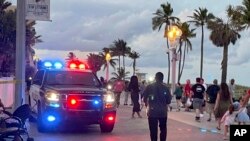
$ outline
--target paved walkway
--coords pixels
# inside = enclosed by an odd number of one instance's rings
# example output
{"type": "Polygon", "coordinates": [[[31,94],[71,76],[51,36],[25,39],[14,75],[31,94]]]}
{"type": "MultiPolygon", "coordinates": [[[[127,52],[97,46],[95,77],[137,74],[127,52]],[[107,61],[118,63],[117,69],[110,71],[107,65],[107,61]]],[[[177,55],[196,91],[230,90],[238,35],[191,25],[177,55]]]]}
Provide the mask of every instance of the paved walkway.
{"type": "MultiPolygon", "coordinates": [[[[223,134],[223,126],[221,126],[221,131],[219,131],[216,129],[217,125],[217,121],[215,121],[215,119],[213,115],[212,114],[212,119],[209,123],[207,120],[209,116],[208,115],[205,111],[204,113],[204,117],[201,118],[201,122],[199,122],[195,121],[195,112],[196,111],[192,110],[189,112],[184,111],[184,109],[181,109],[181,111],[176,111],[178,110],[174,109],[170,112],[168,112],[168,118],[171,119],[193,126],[200,128],[201,130],[205,132],[205,130],[208,131],[219,133],[223,134]]],[[[172,101],[171,105],[176,108],[176,106],[175,97],[172,101]]],[[[124,95],[122,92],[121,99],[121,104],[123,104],[124,100],[124,95]]],[[[143,107],[144,109],[143,109],[145,113],[145,108],[146,107],[143,107]]],[[[127,103],[130,103],[130,99],[129,97],[129,102],[127,103]]]]}
{"type": "MultiPolygon", "coordinates": [[[[178,112],[176,109],[174,109],[170,112],[168,112],[168,118],[182,123],[196,127],[198,127],[201,131],[202,132],[209,132],[223,134],[223,125],[221,126],[221,130],[219,131],[216,129],[217,125],[217,121],[215,119],[213,115],[212,116],[212,120],[209,122],[207,121],[208,117],[208,115],[205,111],[204,113],[204,117],[201,118],[201,122],[199,122],[195,121],[195,112],[196,111],[192,110],[189,112],[184,111],[184,109],[180,109],[182,110],[178,112]]],[[[172,107],[176,107],[176,104],[175,99],[176,98],[172,99],[172,104],[171,102],[172,107]]],[[[123,104],[124,100],[124,95],[122,92],[121,99],[120,103],[123,104]]],[[[146,113],[145,112],[145,107],[143,107],[142,112],[146,113]]],[[[130,98],[129,98],[128,102],[129,104],[130,102],[130,98]]]]}
{"type": "Polygon", "coordinates": [[[200,122],[195,121],[195,112],[193,111],[189,112],[185,112],[183,108],[182,111],[178,112],[177,113],[174,109],[171,113],[170,111],[168,116],[170,120],[171,119],[172,119],[186,124],[200,128],[201,132],[210,132],[223,134],[223,126],[221,126],[222,130],[220,131],[219,131],[216,129],[217,125],[217,120],[216,122],[214,118],[209,122],[207,121],[208,117],[208,114],[206,113],[204,113],[204,117],[202,117],[200,122]]]}

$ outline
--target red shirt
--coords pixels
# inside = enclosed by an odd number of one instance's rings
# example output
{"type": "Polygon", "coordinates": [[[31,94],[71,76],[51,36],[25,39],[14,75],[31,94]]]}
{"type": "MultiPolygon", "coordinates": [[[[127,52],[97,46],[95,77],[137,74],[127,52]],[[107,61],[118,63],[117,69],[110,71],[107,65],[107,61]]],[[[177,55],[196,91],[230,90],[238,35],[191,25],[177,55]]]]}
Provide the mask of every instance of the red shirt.
{"type": "Polygon", "coordinates": [[[248,95],[250,95],[250,89],[247,91],[248,95]]]}
{"type": "Polygon", "coordinates": [[[191,85],[190,84],[186,84],[184,88],[184,95],[188,97],[191,95],[191,85]]]}

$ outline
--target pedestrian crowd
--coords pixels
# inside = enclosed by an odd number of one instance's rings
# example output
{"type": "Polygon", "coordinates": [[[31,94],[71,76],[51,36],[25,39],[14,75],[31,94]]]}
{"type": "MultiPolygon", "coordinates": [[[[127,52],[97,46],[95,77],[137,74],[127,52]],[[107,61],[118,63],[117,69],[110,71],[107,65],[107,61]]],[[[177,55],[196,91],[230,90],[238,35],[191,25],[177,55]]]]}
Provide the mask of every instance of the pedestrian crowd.
{"type": "Polygon", "coordinates": [[[114,82],[113,90],[115,94],[116,104],[117,109],[120,104],[120,96],[123,91],[124,95],[124,106],[128,105],[133,106],[131,118],[135,118],[135,113],[139,118],[143,118],[140,113],[143,106],[145,105],[147,113],[150,133],[151,141],[157,140],[157,136],[158,126],[160,127],[160,140],[165,141],[167,136],[167,115],[168,109],[172,110],[171,101],[172,97],[176,98],[177,112],[183,111],[187,112],[194,111],[195,115],[194,120],[198,122],[202,122],[201,121],[202,116],[203,118],[205,111],[208,115],[207,123],[208,122],[212,121],[213,117],[217,122],[217,130],[221,130],[223,124],[224,132],[224,140],[228,139],[228,129],[231,124],[250,124],[250,105],[248,105],[250,94],[250,90],[245,90],[238,100],[235,91],[236,89],[235,80],[231,79],[229,83],[224,83],[218,84],[218,82],[215,78],[212,83],[213,84],[207,85],[204,80],[205,79],[199,77],[195,79],[195,84],[192,84],[190,79],[187,79],[185,84],[176,83],[175,91],[171,93],[169,88],[163,82],[163,74],[159,71],[155,76],[155,82],[150,84],[146,84],[146,81],[138,82],[137,76],[132,76],[128,82],[128,80],[124,81],[119,79],[114,82]],[[129,99],[131,102],[129,104],[129,99]]]}

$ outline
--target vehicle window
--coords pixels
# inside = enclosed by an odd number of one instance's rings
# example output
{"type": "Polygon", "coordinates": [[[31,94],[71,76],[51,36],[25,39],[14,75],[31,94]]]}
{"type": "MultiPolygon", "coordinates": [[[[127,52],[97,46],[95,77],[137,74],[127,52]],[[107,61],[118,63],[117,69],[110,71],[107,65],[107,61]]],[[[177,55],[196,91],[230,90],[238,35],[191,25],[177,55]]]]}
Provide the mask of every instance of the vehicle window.
{"type": "Polygon", "coordinates": [[[94,87],[100,86],[100,83],[98,79],[93,73],[89,72],[83,72],[65,71],[52,71],[48,73],[46,77],[46,84],[51,85],[80,85],[94,87]]]}
{"type": "Polygon", "coordinates": [[[42,70],[40,71],[38,71],[35,76],[33,80],[33,84],[40,85],[42,84],[43,77],[44,75],[44,71],[42,70]]]}

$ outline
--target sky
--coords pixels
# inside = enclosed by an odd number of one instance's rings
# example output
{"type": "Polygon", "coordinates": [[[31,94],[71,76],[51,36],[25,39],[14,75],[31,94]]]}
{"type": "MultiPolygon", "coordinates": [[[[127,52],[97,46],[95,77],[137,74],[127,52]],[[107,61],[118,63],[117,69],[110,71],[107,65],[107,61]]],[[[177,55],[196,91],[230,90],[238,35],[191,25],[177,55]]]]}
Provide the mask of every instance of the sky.
{"type": "MultiPolygon", "coordinates": [[[[166,38],[163,37],[164,30],[152,31],[152,20],[153,14],[160,6],[163,3],[169,2],[174,10],[173,15],[179,17],[182,22],[190,20],[187,16],[192,16],[194,9],[202,8],[206,8],[215,15],[221,18],[226,19],[225,11],[228,5],[240,5],[242,0],[154,0],[51,0],[50,13],[51,21],[37,21],[36,29],[38,34],[42,36],[43,42],[35,45],[36,54],[41,59],[66,59],[68,52],[74,52],[79,59],[86,59],[89,52],[101,52],[103,47],[108,47],[116,40],[121,39],[127,42],[128,46],[141,55],[137,62],[137,70],[142,73],[147,73],[147,78],[153,77],[156,72],[160,71],[164,73],[165,77],[164,81],[166,81],[168,72],[166,38]]],[[[250,43],[249,30],[241,33],[242,38],[234,45],[229,45],[229,52],[227,81],[232,78],[236,79],[236,83],[241,85],[250,86],[250,79],[246,79],[249,74],[250,66],[247,47],[250,43]]],[[[205,30],[203,75],[206,83],[212,83],[213,79],[218,79],[220,82],[221,74],[221,67],[222,53],[223,49],[214,46],[209,39],[210,31],[205,30]]],[[[194,82],[196,77],[200,74],[200,63],[201,29],[197,28],[195,31],[197,36],[191,40],[193,50],[188,53],[182,78],[180,83],[184,83],[187,78],[194,82]]],[[[132,76],[132,60],[128,58],[126,61],[126,67],[132,76]]],[[[105,76],[105,71],[100,71],[97,76],[105,76]]],[[[9,0],[15,5],[16,0],[9,0]]],[[[111,69],[110,73],[115,71],[111,69]]]]}

